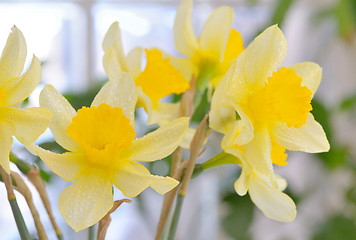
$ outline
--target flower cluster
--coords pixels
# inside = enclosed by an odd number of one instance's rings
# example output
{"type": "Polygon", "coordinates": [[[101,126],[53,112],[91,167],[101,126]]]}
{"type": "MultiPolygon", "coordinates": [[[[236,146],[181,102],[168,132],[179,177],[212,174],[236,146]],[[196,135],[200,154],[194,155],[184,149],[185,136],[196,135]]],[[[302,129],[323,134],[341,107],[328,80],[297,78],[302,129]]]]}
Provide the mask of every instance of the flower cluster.
{"type": "Polygon", "coordinates": [[[182,0],[177,11],[173,32],[176,47],[186,58],[175,57],[157,48],[144,50],[147,62],[145,68],[141,68],[142,48],[135,48],[125,56],[118,23],[113,23],[103,41],[103,64],[109,80],[100,90],[89,107],[83,107],[77,111],[52,85],[46,85],[40,93],[40,108],[17,109],[17,105],[27,98],[40,81],[41,69],[39,60],[35,57],[26,73],[21,76],[26,54],[26,44],[21,32],[14,26],[0,60],[0,135],[2,139],[0,165],[9,173],[9,155],[14,135],[34,154],[39,156],[55,174],[67,181],[75,181],[72,185],[63,190],[59,197],[59,209],[66,222],[76,231],[87,228],[102,219],[113,207],[113,185],[128,197],[134,197],[150,186],[159,193],[164,194],[176,187],[180,182],[173,178],[151,175],[148,169],[138,162],[152,162],[166,157],[173,153],[186,136],[190,119],[181,116],[182,102],[168,103],[161,100],[173,94],[179,95],[191,88],[196,92],[195,101],[200,101],[204,92],[208,92],[209,120],[210,128],[225,135],[220,143],[223,151],[233,157],[242,170],[234,186],[237,193],[244,196],[248,191],[251,199],[266,216],[277,221],[292,221],[296,214],[296,208],[292,199],[282,191],[288,186],[285,180],[274,173],[273,165],[287,165],[285,150],[300,151],[312,153],[328,151],[330,147],[323,129],[310,112],[312,108],[311,101],[321,81],[321,69],[317,64],[309,62],[296,64],[288,67],[279,67],[287,52],[287,44],[282,32],[275,24],[257,36],[245,50],[241,36],[232,26],[234,15],[233,9],[225,6],[217,8],[206,21],[197,40],[192,25],[192,0],[182,0]],[[135,109],[143,106],[148,116],[148,125],[159,124],[160,128],[136,139],[135,126],[135,109]],[[67,152],[60,154],[43,149],[33,143],[48,125],[54,138],[67,152]]]}

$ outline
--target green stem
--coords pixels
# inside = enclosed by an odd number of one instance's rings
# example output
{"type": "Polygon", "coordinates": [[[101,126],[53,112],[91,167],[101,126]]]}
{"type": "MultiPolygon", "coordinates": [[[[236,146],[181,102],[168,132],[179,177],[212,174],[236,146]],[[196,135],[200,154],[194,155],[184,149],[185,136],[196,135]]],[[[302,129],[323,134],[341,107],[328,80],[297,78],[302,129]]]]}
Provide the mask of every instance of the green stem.
{"type": "Polygon", "coordinates": [[[179,220],[185,196],[180,193],[178,195],[175,209],[172,222],[170,227],[170,231],[168,236],[168,240],[174,240],[175,238],[176,233],[179,220]]]}
{"type": "Polygon", "coordinates": [[[227,153],[223,151],[221,152],[210,159],[201,164],[203,170],[206,170],[217,166],[229,164],[239,164],[240,162],[238,158],[233,155],[227,153]]]}
{"type": "Polygon", "coordinates": [[[88,240],[95,240],[95,228],[96,224],[93,225],[88,228],[88,240]]]}
{"type": "Polygon", "coordinates": [[[16,198],[12,198],[14,199],[9,200],[10,205],[12,209],[13,214],[15,219],[16,224],[22,240],[30,240],[32,239],[30,235],[26,225],[23,218],[22,214],[19,208],[17,203],[16,198]]]}

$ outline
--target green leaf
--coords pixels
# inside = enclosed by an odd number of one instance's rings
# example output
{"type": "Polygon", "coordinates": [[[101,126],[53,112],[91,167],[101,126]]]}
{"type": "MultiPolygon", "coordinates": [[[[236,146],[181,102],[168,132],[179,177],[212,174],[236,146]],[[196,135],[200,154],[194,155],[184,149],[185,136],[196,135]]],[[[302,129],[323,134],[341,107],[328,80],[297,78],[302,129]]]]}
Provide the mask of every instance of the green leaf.
{"type": "Polygon", "coordinates": [[[313,238],[313,240],[334,240],[338,239],[347,240],[352,240],[356,239],[356,225],[354,220],[352,219],[347,218],[343,216],[336,216],[329,219],[322,224],[317,230],[313,238]]]}

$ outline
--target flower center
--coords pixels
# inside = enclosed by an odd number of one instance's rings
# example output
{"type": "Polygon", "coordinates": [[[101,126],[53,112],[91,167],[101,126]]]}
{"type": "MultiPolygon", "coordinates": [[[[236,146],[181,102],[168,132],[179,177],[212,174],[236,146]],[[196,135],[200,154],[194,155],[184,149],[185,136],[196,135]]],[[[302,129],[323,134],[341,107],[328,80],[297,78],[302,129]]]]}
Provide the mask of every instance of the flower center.
{"type": "Polygon", "coordinates": [[[157,49],[149,50],[145,49],[146,54],[147,58],[147,62],[146,66],[144,70],[138,77],[135,81],[136,85],[141,87],[143,91],[151,100],[153,104],[157,103],[160,99],[174,93],[179,94],[185,92],[189,87],[189,82],[185,81],[184,77],[181,72],[171,65],[169,59],[164,59],[162,53],[157,49]]]}
{"type": "Polygon", "coordinates": [[[129,147],[136,136],[134,130],[130,123],[130,119],[125,116],[122,109],[117,107],[112,107],[104,103],[96,107],[84,107],[78,111],[77,116],[73,117],[72,122],[68,127],[66,131],[68,135],[82,147],[87,155],[88,163],[95,165],[95,166],[106,167],[112,164],[117,164],[118,157],[122,149],[129,147]]]}
{"type": "Polygon", "coordinates": [[[312,109],[311,103],[312,93],[307,87],[301,85],[303,79],[297,75],[294,70],[283,67],[275,73],[268,79],[268,83],[259,91],[252,93],[249,100],[249,109],[250,109],[254,120],[258,123],[273,123],[277,121],[285,122],[290,127],[298,128],[305,124],[309,113],[312,109]]]}

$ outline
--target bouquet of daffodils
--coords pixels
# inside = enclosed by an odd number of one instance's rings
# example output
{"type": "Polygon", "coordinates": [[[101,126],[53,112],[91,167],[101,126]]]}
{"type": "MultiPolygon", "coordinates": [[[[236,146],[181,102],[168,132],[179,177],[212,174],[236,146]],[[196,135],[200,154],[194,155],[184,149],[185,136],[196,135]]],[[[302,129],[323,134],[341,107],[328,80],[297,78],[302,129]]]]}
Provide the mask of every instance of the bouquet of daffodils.
{"type": "Polygon", "coordinates": [[[142,49],[137,47],[125,55],[122,44],[119,23],[115,22],[109,28],[103,41],[103,64],[109,80],[100,90],[89,107],[83,107],[77,111],[71,105],[52,85],[46,85],[40,94],[38,107],[22,109],[20,105],[41,81],[41,62],[34,56],[29,69],[21,76],[27,52],[25,39],[20,30],[14,26],[0,58],[0,137],[2,142],[0,152],[1,179],[6,187],[10,204],[22,239],[31,239],[15,198],[14,189],[23,194],[33,214],[39,239],[48,239],[28,190],[21,176],[10,169],[10,160],[26,169],[25,174],[38,190],[45,205],[58,238],[62,240],[62,234],[53,216],[47,194],[37,169],[18,159],[11,152],[13,135],[33,154],[37,156],[57,175],[67,182],[74,180],[73,184],[63,190],[58,199],[59,210],[65,221],[76,231],[86,229],[98,223],[97,238],[104,239],[110,223],[110,214],[124,202],[132,202],[128,199],[113,199],[113,191],[119,191],[126,197],[134,198],[149,186],[160,194],[165,194],[160,219],[157,223],[156,240],[174,239],[189,182],[194,177],[205,177],[197,173],[227,164],[235,164],[241,166],[241,173],[233,186],[237,194],[242,196],[248,193],[252,201],[268,218],[283,222],[293,221],[297,213],[295,202],[283,191],[287,186],[285,179],[275,174],[273,165],[287,165],[287,150],[315,153],[328,151],[330,147],[322,126],[313,118],[311,101],[321,81],[321,69],[318,64],[310,62],[299,63],[286,67],[280,65],[287,53],[286,39],[277,25],[268,27],[248,45],[243,43],[240,33],[232,28],[234,13],[232,8],[225,6],[215,9],[207,19],[198,38],[194,33],[192,23],[193,0],[182,0],[178,8],[173,29],[175,46],[184,58],[173,56],[161,49],[142,49]],[[222,134],[221,152],[209,159],[201,159],[201,164],[196,163],[212,130],[222,134]],[[157,126],[155,130],[137,139],[135,131],[135,109],[142,107],[147,114],[147,125],[157,126]],[[55,140],[65,151],[59,154],[35,145],[34,141],[45,131],[48,126],[55,140]],[[169,176],[152,175],[142,163],[160,160],[171,155],[169,176]],[[167,101],[166,96],[175,95],[174,101],[167,101]],[[144,56],[146,65],[141,67],[141,61],[144,56]]]}

